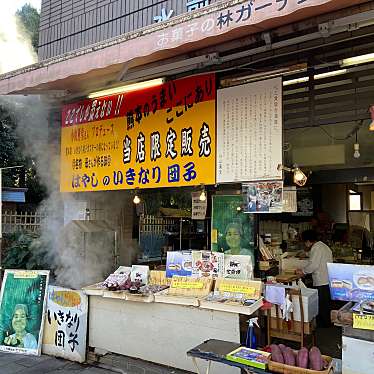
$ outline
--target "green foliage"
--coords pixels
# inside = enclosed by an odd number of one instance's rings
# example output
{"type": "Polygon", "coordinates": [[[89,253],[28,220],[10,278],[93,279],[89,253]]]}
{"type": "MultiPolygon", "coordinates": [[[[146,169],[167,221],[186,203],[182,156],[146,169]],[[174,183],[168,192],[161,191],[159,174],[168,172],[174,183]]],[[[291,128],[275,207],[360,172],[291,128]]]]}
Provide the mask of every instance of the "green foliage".
{"type": "Polygon", "coordinates": [[[25,168],[4,170],[2,174],[2,185],[6,187],[24,187],[28,189],[26,196],[26,201],[31,203],[38,204],[46,197],[46,191],[45,187],[41,185],[39,178],[36,171],[36,167],[32,159],[23,157],[21,150],[23,145],[16,133],[16,122],[12,113],[4,108],[0,104],[0,168],[18,165],[24,166],[25,168]]]}
{"type": "Polygon", "coordinates": [[[5,243],[4,247],[4,256],[2,262],[2,267],[10,269],[26,269],[30,270],[47,269],[51,269],[51,265],[48,261],[48,248],[47,244],[43,242],[37,234],[19,231],[11,234],[4,234],[5,243]]]}
{"type": "MultiPolygon", "coordinates": [[[[30,203],[37,204],[41,202],[46,197],[46,189],[41,184],[38,177],[35,164],[33,160],[29,158],[25,158],[22,154],[23,145],[16,132],[16,122],[14,113],[8,108],[6,108],[0,104],[0,168],[18,165],[24,166],[24,169],[11,169],[3,172],[3,186],[10,187],[26,187],[28,190],[26,194],[26,201],[30,203]]],[[[40,16],[37,10],[29,4],[25,4],[16,14],[25,31],[30,36],[35,51],[37,51],[38,43],[39,24],[40,16]]]]}
{"type": "Polygon", "coordinates": [[[191,195],[192,190],[186,189],[159,189],[157,190],[148,190],[142,191],[141,196],[145,203],[146,209],[147,214],[157,215],[160,208],[169,208],[180,209],[190,211],[192,206],[192,202],[191,195]]]}
{"type": "Polygon", "coordinates": [[[25,4],[21,9],[17,11],[16,15],[25,29],[28,35],[30,36],[32,44],[37,53],[38,45],[39,31],[40,15],[37,10],[29,4],[25,4]]]}
{"type": "MultiPolygon", "coordinates": [[[[18,165],[24,165],[24,160],[20,153],[17,149],[19,145],[15,130],[15,121],[12,114],[0,106],[0,145],[1,143],[0,152],[0,168],[3,167],[18,165]]],[[[3,172],[3,186],[13,187],[17,186],[17,182],[18,178],[17,170],[9,170],[3,172]]]]}

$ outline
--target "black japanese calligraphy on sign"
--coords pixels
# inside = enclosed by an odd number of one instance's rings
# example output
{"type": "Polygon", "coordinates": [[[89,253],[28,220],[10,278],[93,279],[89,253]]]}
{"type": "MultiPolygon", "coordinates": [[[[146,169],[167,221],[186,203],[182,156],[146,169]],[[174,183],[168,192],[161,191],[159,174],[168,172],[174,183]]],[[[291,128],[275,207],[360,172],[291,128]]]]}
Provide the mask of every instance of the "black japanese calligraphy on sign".
{"type": "Polygon", "coordinates": [[[181,156],[192,156],[193,154],[192,144],[193,140],[193,132],[192,127],[188,127],[190,128],[183,128],[181,134],[181,156]]]}
{"type": "Polygon", "coordinates": [[[140,163],[144,162],[146,157],[145,142],[145,137],[143,133],[141,132],[140,132],[137,138],[137,149],[136,162],[140,163]]]}
{"type": "Polygon", "coordinates": [[[175,131],[171,128],[169,128],[169,130],[167,134],[166,143],[166,151],[165,156],[166,158],[171,157],[169,158],[174,159],[176,158],[178,154],[176,150],[175,149],[175,142],[177,138],[177,135],[175,131]]]}
{"type": "Polygon", "coordinates": [[[151,135],[151,147],[150,151],[151,157],[151,161],[155,161],[159,158],[161,158],[161,137],[159,132],[157,131],[158,132],[153,132],[151,135]]]}
{"type": "MultiPolygon", "coordinates": [[[[69,126],[69,141],[66,145],[66,134],[62,149],[64,158],[69,160],[70,173],[66,173],[67,167],[63,167],[63,173],[68,174],[69,186],[61,190],[78,191],[142,188],[148,188],[176,183],[180,185],[193,185],[197,183],[215,183],[214,151],[215,130],[212,126],[215,122],[215,99],[216,95],[214,74],[207,74],[164,83],[154,87],[147,88],[138,95],[134,92],[124,93],[111,99],[114,103],[113,116],[102,122],[83,123],[76,127],[69,126]],[[206,171],[202,174],[203,164],[206,171]]],[[[230,17],[235,18],[236,12],[230,17]]]]}
{"type": "Polygon", "coordinates": [[[72,314],[71,311],[65,312],[61,310],[52,313],[50,309],[48,309],[47,314],[47,320],[49,325],[55,322],[59,326],[55,333],[55,337],[54,342],[56,347],[66,348],[64,347],[68,345],[72,353],[75,351],[77,346],[79,346],[78,337],[79,337],[78,332],[80,325],[80,316],[76,313],[72,314]]]}
{"type": "Polygon", "coordinates": [[[211,153],[211,139],[209,131],[209,125],[204,122],[202,126],[200,131],[199,146],[200,150],[199,155],[201,157],[209,157],[211,153]]]}
{"type": "Polygon", "coordinates": [[[123,163],[126,164],[131,162],[131,139],[127,134],[123,142],[123,163]]]}

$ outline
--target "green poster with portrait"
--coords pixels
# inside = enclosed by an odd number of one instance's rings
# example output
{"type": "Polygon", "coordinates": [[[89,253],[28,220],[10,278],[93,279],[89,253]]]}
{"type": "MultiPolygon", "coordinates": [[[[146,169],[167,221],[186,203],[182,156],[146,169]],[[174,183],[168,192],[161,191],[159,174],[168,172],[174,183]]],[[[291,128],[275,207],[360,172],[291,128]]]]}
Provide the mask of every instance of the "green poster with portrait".
{"type": "Polygon", "coordinates": [[[4,276],[1,289],[0,302],[0,351],[33,355],[40,355],[41,351],[44,321],[44,316],[46,301],[46,294],[49,278],[49,271],[13,270],[6,270],[4,276]]]}
{"type": "Polygon", "coordinates": [[[212,198],[212,220],[211,241],[212,251],[217,251],[232,255],[248,255],[252,256],[252,264],[254,264],[255,256],[255,220],[254,215],[243,213],[243,195],[214,195],[212,198]]]}

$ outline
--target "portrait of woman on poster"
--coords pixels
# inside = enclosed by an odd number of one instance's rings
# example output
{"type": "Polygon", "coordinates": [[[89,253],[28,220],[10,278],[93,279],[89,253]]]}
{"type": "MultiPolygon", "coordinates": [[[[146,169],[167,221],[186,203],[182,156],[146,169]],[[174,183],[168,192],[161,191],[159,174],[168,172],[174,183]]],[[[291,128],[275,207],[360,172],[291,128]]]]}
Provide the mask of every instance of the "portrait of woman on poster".
{"type": "Polygon", "coordinates": [[[30,333],[26,330],[28,315],[28,307],[24,304],[17,304],[14,309],[11,323],[14,333],[5,337],[4,340],[4,345],[21,348],[32,349],[38,349],[37,339],[30,333]]]}
{"type": "Polygon", "coordinates": [[[228,247],[224,252],[225,254],[236,255],[250,255],[252,258],[252,264],[253,262],[253,252],[249,249],[242,247],[243,229],[242,224],[233,222],[226,225],[225,236],[225,240],[228,247]]]}

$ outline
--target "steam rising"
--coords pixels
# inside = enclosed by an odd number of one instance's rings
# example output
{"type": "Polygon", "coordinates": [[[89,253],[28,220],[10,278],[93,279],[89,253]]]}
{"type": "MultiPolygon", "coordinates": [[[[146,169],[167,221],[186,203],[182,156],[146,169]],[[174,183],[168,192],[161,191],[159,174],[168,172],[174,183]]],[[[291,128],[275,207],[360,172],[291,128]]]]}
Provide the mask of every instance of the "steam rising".
{"type": "MultiPolygon", "coordinates": [[[[107,216],[109,212],[113,218],[117,217],[120,213],[117,199],[107,193],[83,193],[77,194],[59,193],[59,152],[59,134],[60,124],[59,119],[52,123],[50,119],[51,110],[48,104],[40,96],[13,96],[0,99],[0,104],[6,107],[15,114],[17,125],[17,134],[22,141],[22,151],[25,156],[31,158],[37,167],[37,171],[41,181],[47,188],[48,197],[41,203],[40,210],[46,215],[46,219],[42,222],[41,242],[49,248],[47,261],[56,269],[56,285],[77,288],[103,280],[113,267],[114,232],[107,229],[116,224],[107,216]],[[66,217],[67,206],[71,206],[75,215],[74,219],[78,219],[79,201],[83,202],[95,214],[96,210],[101,210],[103,214],[90,217],[106,222],[105,231],[98,227],[83,229],[66,217]]],[[[93,225],[95,221],[89,221],[93,225]]]]}
{"type": "Polygon", "coordinates": [[[19,25],[15,16],[11,11],[10,8],[1,4],[0,11],[0,74],[2,74],[34,63],[37,61],[37,57],[32,47],[31,40],[25,36],[25,33],[19,25]]]}
{"type": "MultiPolygon", "coordinates": [[[[112,254],[114,233],[109,231],[92,233],[84,232],[73,224],[64,226],[64,209],[68,202],[75,204],[77,200],[88,201],[88,194],[62,194],[59,190],[59,155],[60,151],[59,138],[60,123],[59,116],[59,108],[52,110],[50,104],[38,96],[29,97],[19,96],[0,96],[0,105],[15,113],[17,127],[16,131],[23,144],[20,150],[24,155],[31,158],[36,165],[38,174],[42,183],[47,187],[48,197],[41,205],[40,209],[46,213],[47,219],[43,222],[40,240],[49,246],[48,261],[57,269],[55,284],[76,288],[94,283],[103,279],[110,271],[113,265],[113,258],[112,254]]],[[[36,55],[32,52],[31,41],[17,28],[16,18],[7,12],[0,12],[0,74],[36,62],[36,55]]],[[[98,194],[90,193],[91,206],[101,205],[105,207],[105,212],[109,212],[112,218],[111,225],[115,225],[114,217],[118,217],[122,210],[117,201],[110,193],[104,194],[98,194]]]]}

